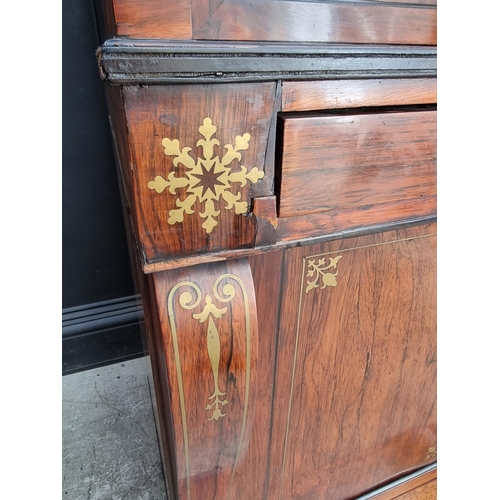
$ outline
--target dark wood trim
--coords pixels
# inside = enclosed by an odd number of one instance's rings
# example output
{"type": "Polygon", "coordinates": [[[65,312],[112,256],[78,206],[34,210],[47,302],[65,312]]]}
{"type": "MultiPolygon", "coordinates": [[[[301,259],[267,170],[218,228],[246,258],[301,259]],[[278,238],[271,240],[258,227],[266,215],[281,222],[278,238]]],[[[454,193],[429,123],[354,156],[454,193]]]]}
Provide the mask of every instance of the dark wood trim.
{"type": "Polygon", "coordinates": [[[248,257],[282,249],[293,248],[346,238],[357,237],[369,234],[406,228],[422,224],[428,224],[436,221],[436,215],[419,217],[382,224],[376,224],[366,225],[362,227],[332,232],[318,236],[292,240],[282,241],[278,241],[274,244],[245,249],[238,249],[181,257],[175,257],[171,259],[143,264],[143,273],[148,274],[183,267],[188,267],[204,263],[215,262],[248,257]]]}
{"type": "Polygon", "coordinates": [[[282,84],[279,80],[276,85],[275,98],[274,105],[267,142],[264,164],[265,177],[260,181],[250,187],[250,194],[251,198],[256,198],[261,197],[272,196],[274,191],[275,165],[276,135],[278,116],[282,106],[282,84]]]}
{"type": "Polygon", "coordinates": [[[140,296],[136,295],[102,302],[86,304],[82,306],[64,309],[62,313],[62,371],[64,375],[98,367],[143,356],[147,351],[143,345],[141,330],[144,316],[140,296]]]}
{"type": "Polygon", "coordinates": [[[175,83],[263,81],[282,79],[292,80],[342,78],[385,78],[435,76],[437,72],[437,51],[436,47],[343,45],[260,43],[226,43],[174,42],[143,40],[129,40],[115,38],[104,43],[97,53],[102,79],[113,84],[154,84],[175,83]]]}

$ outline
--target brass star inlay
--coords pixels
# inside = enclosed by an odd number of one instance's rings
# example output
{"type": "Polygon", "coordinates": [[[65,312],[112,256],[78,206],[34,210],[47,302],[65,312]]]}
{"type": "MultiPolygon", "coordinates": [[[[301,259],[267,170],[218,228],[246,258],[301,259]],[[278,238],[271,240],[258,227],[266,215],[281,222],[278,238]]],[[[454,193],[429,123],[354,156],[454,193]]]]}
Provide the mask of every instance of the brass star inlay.
{"type": "Polygon", "coordinates": [[[201,225],[209,234],[218,224],[216,218],[220,215],[220,210],[216,210],[216,202],[219,208],[223,199],[226,203],[225,209],[234,209],[236,214],[245,214],[248,210],[248,201],[241,201],[241,191],[235,194],[231,192],[234,183],[239,183],[242,188],[248,181],[255,183],[264,176],[264,172],[260,171],[254,166],[250,171],[244,166],[240,166],[240,171],[233,172],[229,165],[235,160],[240,161],[241,157],[240,151],[248,149],[250,134],[246,133],[235,138],[234,145],[228,144],[224,146],[226,153],[221,157],[214,155],[214,145],[221,145],[213,136],[218,129],[207,116],[199,130],[200,134],[205,138],[197,141],[197,146],[201,146],[203,150],[203,158],[194,159],[189,153],[192,149],[186,146],[181,152],[179,141],[166,138],[162,140],[165,155],[175,156],[173,163],[175,168],[180,163],[186,167],[186,177],[176,177],[174,172],[170,172],[166,179],[161,176],[156,176],[154,180],[148,183],[148,188],[161,194],[166,188],[172,195],[176,195],[176,189],[184,188],[187,195],[184,199],[176,199],[177,208],[169,211],[168,223],[172,225],[184,221],[184,215],[194,214],[194,204],[199,203],[203,204],[203,211],[199,211],[198,215],[206,221],[201,225]]]}
{"type": "Polygon", "coordinates": [[[216,186],[224,186],[224,183],[219,180],[219,179],[223,172],[215,172],[215,169],[212,165],[212,168],[208,169],[202,164],[203,170],[203,174],[197,174],[193,173],[192,176],[198,178],[200,184],[196,183],[196,187],[202,187],[202,191],[201,198],[204,198],[206,192],[210,189],[212,197],[216,195],[216,186]]]}

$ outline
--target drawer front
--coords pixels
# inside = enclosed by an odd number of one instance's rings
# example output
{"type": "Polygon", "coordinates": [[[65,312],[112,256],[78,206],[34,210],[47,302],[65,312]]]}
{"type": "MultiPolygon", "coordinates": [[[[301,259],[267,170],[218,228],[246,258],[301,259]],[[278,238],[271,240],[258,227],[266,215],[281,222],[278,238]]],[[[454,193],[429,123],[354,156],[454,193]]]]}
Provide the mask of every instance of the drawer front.
{"type": "Polygon", "coordinates": [[[282,105],[282,112],[313,111],[335,109],[356,108],[372,106],[385,106],[435,104],[437,100],[437,78],[394,79],[388,78],[384,79],[362,79],[346,80],[288,81],[283,82],[282,105]]]}
{"type": "Polygon", "coordinates": [[[435,109],[414,111],[379,112],[358,114],[288,115],[282,120],[283,144],[279,201],[279,218],[297,217],[326,220],[330,214],[335,220],[334,231],[367,224],[381,224],[394,221],[436,215],[436,113],[435,109]]]}

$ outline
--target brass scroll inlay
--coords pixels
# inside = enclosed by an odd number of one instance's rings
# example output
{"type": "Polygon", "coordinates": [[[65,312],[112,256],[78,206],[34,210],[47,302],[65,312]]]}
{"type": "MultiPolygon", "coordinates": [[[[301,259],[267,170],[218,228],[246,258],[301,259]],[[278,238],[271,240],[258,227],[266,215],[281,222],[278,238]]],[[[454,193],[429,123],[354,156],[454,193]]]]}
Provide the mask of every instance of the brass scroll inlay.
{"type": "Polygon", "coordinates": [[[312,280],[307,282],[307,286],[305,292],[307,294],[311,290],[319,287],[320,278],[322,284],[321,289],[324,289],[326,286],[333,287],[337,286],[337,279],[338,271],[334,273],[325,271],[332,269],[336,269],[338,263],[342,256],[340,255],[333,258],[329,258],[329,262],[327,264],[325,258],[320,258],[316,264],[316,259],[308,260],[308,267],[307,278],[312,278],[312,280]]]}
{"type": "Polygon", "coordinates": [[[218,330],[213,320],[212,315],[219,320],[228,308],[219,309],[213,304],[211,296],[207,295],[205,301],[205,306],[202,312],[197,314],[193,314],[193,318],[199,320],[202,324],[209,318],[207,334],[207,346],[214,379],[214,392],[208,399],[210,400],[215,399],[213,403],[206,406],[205,410],[214,410],[212,416],[209,420],[216,420],[226,415],[222,413],[220,407],[229,403],[226,399],[221,400],[218,396],[225,396],[225,392],[220,391],[218,381],[218,377],[220,357],[220,338],[218,330]]]}
{"type": "Polygon", "coordinates": [[[428,452],[425,458],[425,460],[437,458],[437,446],[438,445],[431,447],[429,447],[428,452]]]}
{"type": "Polygon", "coordinates": [[[249,148],[250,133],[246,133],[235,138],[234,145],[228,144],[224,146],[226,153],[221,157],[214,155],[214,145],[220,146],[220,142],[213,137],[218,129],[207,116],[198,131],[205,138],[199,140],[196,145],[203,148],[203,158],[193,159],[189,153],[192,148],[186,147],[180,150],[179,140],[166,138],[162,140],[165,156],[175,156],[173,163],[175,168],[180,163],[186,167],[186,177],[176,177],[175,172],[171,172],[166,179],[161,176],[156,176],[154,180],[148,183],[148,188],[161,194],[167,188],[172,195],[176,195],[176,190],[180,188],[186,188],[187,197],[182,200],[178,198],[176,202],[177,209],[169,211],[168,223],[172,225],[183,221],[185,214],[189,215],[194,213],[193,207],[197,202],[203,204],[203,210],[197,214],[206,221],[201,225],[207,233],[211,233],[218,223],[216,219],[220,215],[220,210],[216,210],[216,201],[220,208],[221,198],[226,202],[225,209],[234,209],[236,214],[245,214],[248,210],[248,202],[240,201],[241,193],[233,194],[231,190],[234,183],[240,183],[241,188],[249,181],[254,184],[265,175],[254,166],[250,171],[242,164],[239,171],[233,172],[229,165],[235,160],[241,161],[241,151],[249,148]]]}
{"type": "MultiPolygon", "coordinates": [[[[230,499],[236,470],[240,457],[247,424],[249,406],[251,358],[251,338],[250,305],[247,289],[242,279],[234,274],[226,273],[218,277],[213,285],[212,295],[219,303],[229,303],[236,297],[236,288],[229,281],[236,282],[240,287],[243,298],[245,321],[245,383],[243,411],[236,452],[230,480],[227,499],[230,499]],[[218,287],[224,282],[221,294],[218,287]]],[[[174,296],[179,287],[188,287],[196,293],[194,299],[191,291],[185,291],[179,295],[179,304],[183,310],[192,310],[201,303],[202,293],[199,286],[189,281],[184,281],[176,284],[169,292],[167,302],[170,327],[172,336],[180,404],[182,431],[184,445],[187,499],[191,500],[191,477],[189,453],[189,445],[186,402],[185,398],[177,329],[174,310],[174,296]]],[[[214,380],[214,391],[208,398],[212,403],[206,406],[205,410],[213,410],[212,417],[207,420],[216,421],[225,415],[220,408],[230,403],[225,399],[221,399],[227,394],[219,389],[219,367],[221,348],[219,332],[214,319],[220,319],[227,311],[227,307],[219,308],[213,303],[212,296],[207,294],[205,298],[205,306],[201,312],[192,314],[192,317],[202,323],[208,320],[207,333],[207,348],[214,380]]]]}
{"type": "Polygon", "coordinates": [[[167,307],[173,342],[176,370],[180,403],[181,419],[183,431],[183,436],[185,460],[185,468],[187,480],[187,492],[188,500],[191,500],[190,487],[190,472],[189,449],[186,408],[185,401],[182,375],[181,370],[178,342],[173,303],[173,298],[176,291],[183,286],[191,287],[196,292],[196,298],[193,303],[193,298],[191,292],[184,292],[180,295],[179,300],[181,307],[187,310],[193,309],[200,303],[201,297],[201,289],[195,284],[188,281],[178,282],[170,291],[167,300],[167,307]]]}

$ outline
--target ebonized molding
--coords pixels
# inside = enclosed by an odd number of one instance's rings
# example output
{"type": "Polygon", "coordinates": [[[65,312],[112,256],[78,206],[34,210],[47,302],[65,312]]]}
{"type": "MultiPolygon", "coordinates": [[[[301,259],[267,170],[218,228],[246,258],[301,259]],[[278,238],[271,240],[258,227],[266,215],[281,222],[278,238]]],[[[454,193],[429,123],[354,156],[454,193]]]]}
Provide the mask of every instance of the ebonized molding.
{"type": "Polygon", "coordinates": [[[140,295],[136,295],[107,301],[93,303],[71,308],[63,309],[62,316],[62,371],[65,375],[145,355],[141,334],[144,315],[140,295]]]}
{"type": "Polygon", "coordinates": [[[365,78],[435,76],[437,72],[437,49],[433,47],[362,45],[342,45],[263,43],[225,43],[169,42],[145,40],[131,40],[115,38],[105,42],[97,51],[99,66],[102,79],[113,84],[177,83],[263,81],[282,79],[292,80],[338,78],[365,78]]]}

